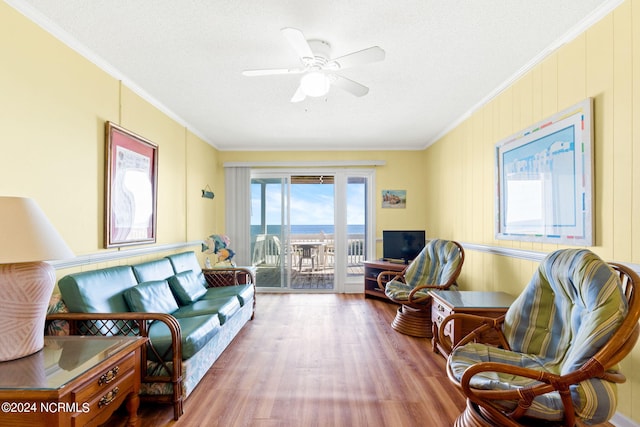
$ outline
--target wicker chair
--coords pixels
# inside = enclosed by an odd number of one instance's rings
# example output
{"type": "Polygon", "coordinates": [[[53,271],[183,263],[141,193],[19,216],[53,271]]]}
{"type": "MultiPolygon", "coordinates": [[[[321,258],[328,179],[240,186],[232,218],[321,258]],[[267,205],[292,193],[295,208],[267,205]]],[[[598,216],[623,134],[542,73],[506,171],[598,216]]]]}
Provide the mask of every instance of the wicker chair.
{"type": "Polygon", "coordinates": [[[432,338],[431,297],[428,292],[432,289],[447,289],[454,285],[461,271],[464,261],[464,251],[461,245],[454,241],[435,239],[430,241],[420,253],[402,272],[384,271],[377,276],[378,286],[385,291],[385,295],[394,302],[401,304],[391,325],[394,330],[411,336],[432,338]]]}
{"type": "Polygon", "coordinates": [[[443,338],[447,323],[457,317],[465,316],[465,321],[476,320],[480,326],[460,341],[452,350],[447,362],[447,372],[450,379],[459,386],[467,398],[467,407],[456,421],[455,426],[569,426],[604,423],[614,414],[616,407],[616,384],[626,381],[616,365],[633,349],[639,334],[640,300],[636,289],[640,280],[635,272],[620,264],[606,263],[590,251],[583,249],[566,249],[551,253],[543,261],[527,287],[502,317],[497,319],[458,314],[454,314],[444,319],[438,330],[439,336],[443,338]],[[482,336],[489,331],[499,335],[501,346],[495,347],[482,344],[482,336]]]}

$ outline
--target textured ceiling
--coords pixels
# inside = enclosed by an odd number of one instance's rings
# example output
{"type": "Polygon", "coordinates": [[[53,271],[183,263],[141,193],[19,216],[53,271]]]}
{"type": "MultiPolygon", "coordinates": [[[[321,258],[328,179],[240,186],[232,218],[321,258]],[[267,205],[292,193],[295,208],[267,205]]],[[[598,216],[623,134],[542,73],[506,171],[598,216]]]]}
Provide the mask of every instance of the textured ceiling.
{"type": "Polygon", "coordinates": [[[321,1],[299,0],[182,0],[5,0],[129,86],[219,150],[357,150],[420,149],[426,147],[537,60],[615,7],[621,1],[575,0],[450,0],[329,0],[321,1]],[[298,85],[300,75],[249,77],[241,75],[243,69],[299,67],[299,60],[280,32],[283,27],[300,28],[308,39],[319,38],[331,44],[333,58],[377,44],[386,51],[386,60],[344,70],[339,73],[370,88],[368,95],[359,98],[334,87],[324,98],[309,98],[299,103],[289,102],[298,85]]]}

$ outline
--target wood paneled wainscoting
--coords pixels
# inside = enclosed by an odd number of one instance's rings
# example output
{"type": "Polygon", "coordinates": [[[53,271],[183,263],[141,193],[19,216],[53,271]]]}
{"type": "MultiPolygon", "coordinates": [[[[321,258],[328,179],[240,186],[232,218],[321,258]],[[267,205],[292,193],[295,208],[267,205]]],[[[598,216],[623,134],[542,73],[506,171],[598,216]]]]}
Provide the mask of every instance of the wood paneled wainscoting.
{"type": "MultiPolygon", "coordinates": [[[[185,403],[183,416],[175,423],[171,406],[142,402],[139,412],[142,427],[172,426],[181,427],[206,426],[309,427],[342,426],[346,427],[385,426],[401,427],[410,426],[450,427],[465,407],[464,397],[449,381],[445,372],[445,359],[432,351],[430,339],[410,337],[396,332],[389,326],[398,306],[380,300],[366,299],[360,294],[273,294],[259,293],[257,297],[256,317],[240,333],[216,362],[185,403]]],[[[126,413],[119,410],[107,426],[125,426],[126,413]]]]}

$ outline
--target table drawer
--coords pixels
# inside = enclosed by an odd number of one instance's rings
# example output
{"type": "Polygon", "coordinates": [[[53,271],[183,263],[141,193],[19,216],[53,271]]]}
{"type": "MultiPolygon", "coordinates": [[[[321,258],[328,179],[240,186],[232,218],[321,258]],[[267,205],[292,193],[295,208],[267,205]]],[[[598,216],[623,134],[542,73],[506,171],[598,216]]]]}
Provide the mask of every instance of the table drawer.
{"type": "Polygon", "coordinates": [[[73,392],[75,402],[87,402],[89,398],[95,394],[104,393],[122,378],[135,369],[135,353],[131,353],[126,356],[115,363],[111,364],[98,375],[92,381],[87,383],[81,388],[73,392]]]}
{"type": "MultiPolygon", "coordinates": [[[[437,314],[433,319],[432,317],[432,321],[436,326],[436,330],[438,330],[439,329],[442,322],[446,316],[445,316],[441,314],[437,314]]],[[[445,326],[444,330],[444,334],[447,336],[451,336],[452,330],[452,322],[450,322],[445,326]]]]}
{"type": "Polygon", "coordinates": [[[89,396],[86,400],[77,400],[79,407],[82,411],[73,417],[72,425],[77,426],[98,425],[103,423],[109,418],[110,414],[122,404],[130,393],[134,391],[136,370],[128,370],[116,380],[112,381],[97,393],[89,396]]]}
{"type": "Polygon", "coordinates": [[[129,393],[133,392],[136,379],[136,353],[133,352],[116,362],[112,364],[94,377],[94,379],[71,393],[73,401],[77,403],[81,412],[73,417],[73,425],[80,426],[86,425],[94,419],[99,420],[103,418],[99,416],[104,413],[110,413],[121,405],[129,393]]]}
{"type": "Polygon", "coordinates": [[[432,301],[432,321],[439,326],[443,322],[444,318],[451,314],[451,309],[434,299],[432,301]]]}

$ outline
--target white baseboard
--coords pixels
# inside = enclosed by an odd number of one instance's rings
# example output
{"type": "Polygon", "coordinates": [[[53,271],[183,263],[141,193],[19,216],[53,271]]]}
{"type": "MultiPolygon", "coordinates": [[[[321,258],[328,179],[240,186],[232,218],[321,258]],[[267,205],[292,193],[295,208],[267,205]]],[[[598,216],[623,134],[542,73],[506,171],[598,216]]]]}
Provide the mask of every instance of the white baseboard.
{"type": "Polygon", "coordinates": [[[609,422],[615,426],[618,427],[640,427],[640,424],[637,423],[625,416],[620,413],[616,412],[609,422]]]}
{"type": "Polygon", "coordinates": [[[344,286],[344,293],[363,293],[364,286],[363,283],[345,283],[344,286]]]}

